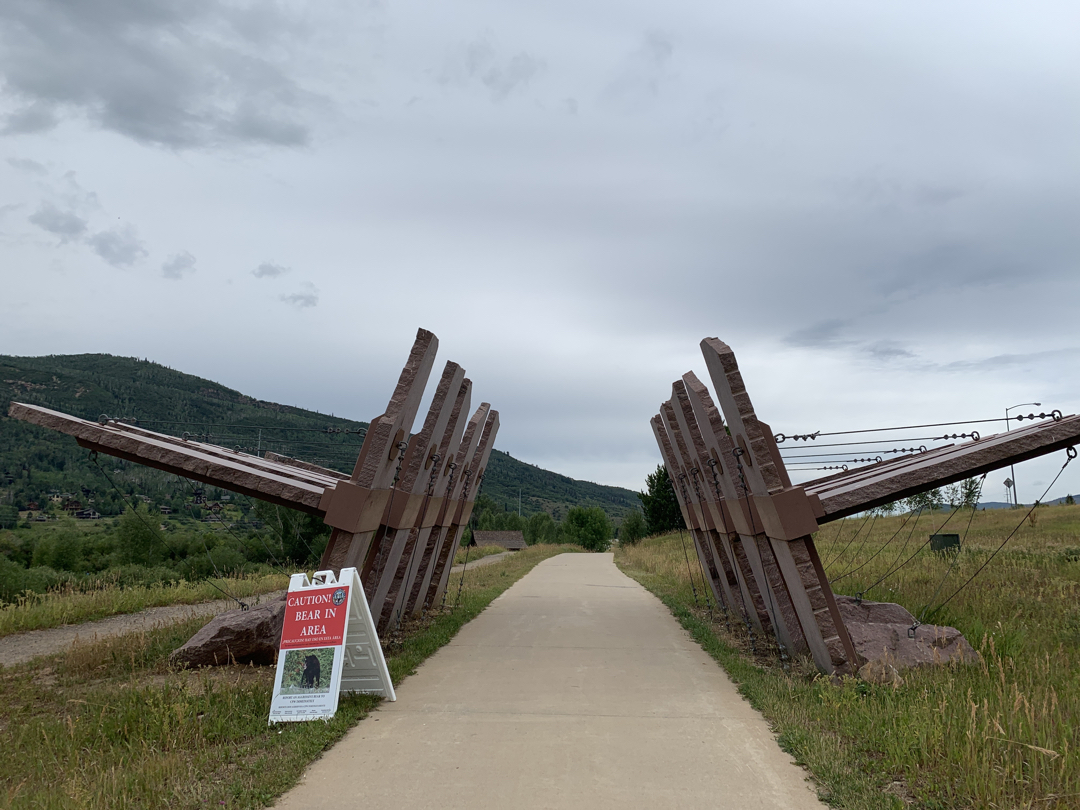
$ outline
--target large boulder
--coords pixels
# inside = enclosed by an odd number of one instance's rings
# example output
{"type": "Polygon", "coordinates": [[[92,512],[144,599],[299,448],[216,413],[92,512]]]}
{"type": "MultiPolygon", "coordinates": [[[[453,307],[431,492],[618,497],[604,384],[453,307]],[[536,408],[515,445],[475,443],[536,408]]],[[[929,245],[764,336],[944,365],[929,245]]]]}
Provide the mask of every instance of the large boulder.
{"type": "Polygon", "coordinates": [[[882,661],[899,671],[906,668],[956,662],[963,663],[976,662],[979,656],[960,632],[952,627],[922,624],[915,628],[914,638],[909,637],[909,629],[917,623],[915,617],[900,605],[857,600],[850,596],[836,595],[837,604],[859,659],[857,664],[860,669],[870,662],[882,661]]]}
{"type": "Polygon", "coordinates": [[[280,642],[287,598],[283,596],[248,610],[239,609],[219,614],[200,630],[186,643],[171,654],[170,661],[177,666],[190,667],[227,665],[232,663],[270,665],[275,664],[280,642]]]}

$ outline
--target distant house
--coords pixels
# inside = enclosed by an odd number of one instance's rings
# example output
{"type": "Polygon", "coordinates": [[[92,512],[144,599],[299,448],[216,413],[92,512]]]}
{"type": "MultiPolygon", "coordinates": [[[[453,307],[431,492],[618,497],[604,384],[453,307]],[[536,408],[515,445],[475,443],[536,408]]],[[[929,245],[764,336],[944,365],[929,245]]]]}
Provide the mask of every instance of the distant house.
{"type": "Polygon", "coordinates": [[[521,531],[478,531],[473,531],[470,545],[475,547],[498,546],[510,551],[516,551],[528,547],[521,531]]]}
{"type": "Polygon", "coordinates": [[[39,511],[40,507],[37,501],[31,501],[27,503],[27,511],[39,511]]]}
{"type": "Polygon", "coordinates": [[[64,502],[63,509],[66,511],[73,513],[82,510],[83,506],[80,501],[73,499],[69,499],[64,502]]]}
{"type": "Polygon", "coordinates": [[[95,520],[100,519],[101,515],[96,511],[92,509],[87,509],[74,512],[74,518],[82,520],[95,520]]]}
{"type": "Polygon", "coordinates": [[[165,506],[160,506],[160,513],[163,515],[169,515],[173,514],[173,508],[165,506]]]}

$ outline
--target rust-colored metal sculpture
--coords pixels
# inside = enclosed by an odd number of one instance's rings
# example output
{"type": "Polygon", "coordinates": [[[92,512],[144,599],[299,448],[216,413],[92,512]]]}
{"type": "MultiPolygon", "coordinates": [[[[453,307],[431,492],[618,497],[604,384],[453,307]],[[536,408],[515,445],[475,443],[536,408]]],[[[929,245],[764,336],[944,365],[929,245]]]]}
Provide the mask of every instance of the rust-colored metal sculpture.
{"type": "Polygon", "coordinates": [[[692,371],[673,384],[671,397],[650,421],[666,468],[675,486],[678,501],[715,600],[742,615],[754,629],[773,633],[786,651],[811,655],[822,673],[854,673],[859,660],[813,542],[812,534],[824,523],[1080,443],[1080,416],[1062,417],[1054,421],[867,466],[794,487],[790,481],[770,427],[758,419],[742,381],[733,350],[717,338],[707,338],[700,343],[719,406],[692,371]]]}
{"type": "Polygon", "coordinates": [[[439,347],[435,335],[421,328],[385,412],[371,421],[351,476],[269,452],[262,458],[222,447],[156,433],[118,421],[92,422],[33,405],[12,402],[9,416],[73,436],[81,446],[321,517],[333,530],[320,565],[321,569],[359,568],[371,611],[381,633],[396,620],[436,604],[446,590],[451,560],[471,514],[499,426],[498,412],[483,402],[469,418],[472,384],[458,364],[448,361],[439,380],[426,419],[417,434],[410,433],[439,347]]]}

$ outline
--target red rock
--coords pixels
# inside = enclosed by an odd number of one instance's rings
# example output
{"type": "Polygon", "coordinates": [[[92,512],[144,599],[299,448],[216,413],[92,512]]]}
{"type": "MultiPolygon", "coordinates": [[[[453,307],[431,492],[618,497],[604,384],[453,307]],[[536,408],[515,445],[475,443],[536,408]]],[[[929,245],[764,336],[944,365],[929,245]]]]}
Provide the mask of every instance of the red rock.
{"type": "Polygon", "coordinates": [[[170,658],[171,663],[183,667],[216,666],[234,663],[264,665],[272,665],[276,662],[285,612],[285,595],[246,611],[240,609],[219,614],[200,630],[185,644],[173,652],[170,658]]]}
{"type": "Polygon", "coordinates": [[[915,617],[900,605],[865,601],[858,603],[853,597],[836,595],[836,601],[856,651],[860,668],[870,661],[886,661],[898,670],[919,666],[935,665],[955,662],[970,663],[979,660],[978,654],[958,630],[952,627],[923,624],[916,627],[915,638],[909,638],[908,631],[916,622],[915,617]]]}

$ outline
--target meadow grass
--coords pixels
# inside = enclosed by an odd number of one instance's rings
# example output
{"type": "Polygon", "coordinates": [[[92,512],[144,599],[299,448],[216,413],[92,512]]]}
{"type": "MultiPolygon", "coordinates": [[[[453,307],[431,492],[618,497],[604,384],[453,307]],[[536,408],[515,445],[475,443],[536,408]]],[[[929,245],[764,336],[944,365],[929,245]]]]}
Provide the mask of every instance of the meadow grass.
{"type": "Polygon", "coordinates": [[[161,583],[148,586],[123,586],[108,584],[89,590],[76,589],[68,585],[39,594],[27,593],[0,607],[0,637],[19,632],[85,622],[121,614],[138,612],[150,607],[193,604],[225,598],[222,590],[240,599],[287,588],[289,577],[284,574],[261,574],[257,575],[242,575],[220,579],[191,582],[161,583]]]}
{"type": "Polygon", "coordinates": [[[470,562],[486,557],[504,553],[507,550],[499,546],[485,546],[467,549],[459,549],[455,554],[453,565],[461,565],[465,563],[466,559],[470,562]]]}
{"type": "Polygon", "coordinates": [[[1080,808],[1080,506],[1041,506],[985,569],[943,609],[934,609],[969,577],[1022,521],[1024,510],[949,513],[872,519],[853,518],[823,527],[815,540],[837,592],[901,604],[924,621],[958,627],[981,654],[980,664],[906,670],[900,687],[877,686],[850,678],[837,683],[818,675],[807,659],[781,666],[773,643],[760,638],[752,651],[740,618],[704,607],[703,584],[688,534],[685,539],[698,595],[696,605],[679,532],[617,549],[616,563],[659,596],[689,631],[727,670],[748,700],[770,720],[783,746],[815,775],[825,801],[843,808],[1080,808]],[[919,548],[935,530],[963,534],[969,518],[972,524],[960,554],[942,554],[919,548]],[[894,569],[879,585],[867,588],[894,569]]]}
{"type": "MultiPolygon", "coordinates": [[[[305,767],[377,706],[379,699],[361,695],[343,696],[333,720],[267,726],[274,668],[238,666],[179,672],[167,665],[168,654],[203,626],[207,618],[196,618],[158,629],[77,645],[65,653],[0,670],[0,746],[7,764],[0,772],[0,805],[12,808],[200,808],[211,807],[246,808],[266,806],[297,782],[305,767]]],[[[545,558],[577,550],[574,546],[531,546],[501,564],[467,571],[458,601],[459,576],[452,577],[446,605],[383,640],[391,676],[396,686],[507,588],[545,558]]]]}

